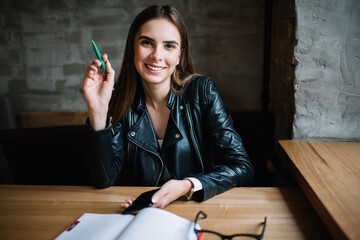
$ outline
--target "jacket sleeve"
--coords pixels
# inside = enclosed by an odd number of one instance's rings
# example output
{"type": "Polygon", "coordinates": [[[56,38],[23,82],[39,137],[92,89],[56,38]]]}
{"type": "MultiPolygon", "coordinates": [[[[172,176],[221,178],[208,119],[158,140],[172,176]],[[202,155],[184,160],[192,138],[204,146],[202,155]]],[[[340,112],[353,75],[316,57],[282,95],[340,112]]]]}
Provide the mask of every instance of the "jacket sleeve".
{"type": "Polygon", "coordinates": [[[106,188],[111,186],[115,183],[124,164],[125,160],[125,156],[123,136],[122,126],[120,123],[114,128],[110,125],[104,129],[99,131],[95,131],[91,126],[87,118],[86,125],[88,130],[89,136],[89,155],[87,158],[87,165],[89,173],[93,182],[97,187],[102,188],[106,188]]]}
{"type": "MultiPolygon", "coordinates": [[[[215,195],[222,193],[234,187],[247,186],[251,185],[254,177],[254,169],[243,145],[241,138],[234,128],[232,119],[221,99],[220,94],[212,79],[206,77],[203,87],[200,87],[199,98],[203,121],[204,138],[209,139],[207,149],[213,148],[214,152],[218,153],[211,164],[211,169],[204,173],[193,176],[199,179],[203,186],[203,191],[194,194],[193,198],[197,201],[203,201],[208,199],[215,195]]],[[[208,158],[204,161],[210,161],[208,158]]]]}

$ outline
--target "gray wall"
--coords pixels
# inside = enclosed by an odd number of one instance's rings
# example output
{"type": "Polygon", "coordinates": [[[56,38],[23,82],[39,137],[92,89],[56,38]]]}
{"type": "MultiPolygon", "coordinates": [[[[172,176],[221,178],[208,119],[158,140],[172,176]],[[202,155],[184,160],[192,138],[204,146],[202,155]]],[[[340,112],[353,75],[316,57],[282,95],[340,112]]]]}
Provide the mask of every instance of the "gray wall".
{"type": "MultiPolygon", "coordinates": [[[[144,8],[155,3],[154,1],[140,0],[115,1],[79,0],[75,1],[59,0],[1,0],[0,5],[0,75],[0,96],[10,98],[14,111],[82,111],[87,109],[81,90],[82,77],[86,67],[95,57],[90,40],[95,40],[102,53],[108,53],[115,71],[120,68],[127,31],[135,15],[144,8]]],[[[178,8],[189,29],[193,61],[196,72],[213,77],[217,82],[225,102],[230,108],[257,110],[261,109],[260,97],[262,84],[264,17],[265,0],[248,1],[226,0],[179,0],[173,1],[157,1],[161,4],[171,4],[178,8]]]]}
{"type": "Polygon", "coordinates": [[[297,21],[296,36],[298,43],[295,49],[295,57],[298,63],[295,72],[295,112],[293,128],[293,139],[323,140],[360,141],[360,26],[360,0],[336,0],[320,1],[296,0],[296,9],[297,21]]]}

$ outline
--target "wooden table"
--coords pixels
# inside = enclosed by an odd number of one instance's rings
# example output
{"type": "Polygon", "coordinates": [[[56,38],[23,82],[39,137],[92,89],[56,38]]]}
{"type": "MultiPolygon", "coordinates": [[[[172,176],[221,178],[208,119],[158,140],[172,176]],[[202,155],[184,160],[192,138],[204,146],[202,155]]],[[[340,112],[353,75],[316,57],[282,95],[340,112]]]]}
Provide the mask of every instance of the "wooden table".
{"type": "MultiPolygon", "coordinates": [[[[301,190],[297,188],[236,188],[214,197],[202,203],[198,203],[191,201],[176,201],[164,209],[193,221],[197,212],[201,209],[208,214],[208,218],[200,221],[199,224],[205,229],[209,229],[228,234],[243,232],[258,233],[261,229],[261,223],[267,215],[267,224],[264,239],[331,239],[330,235],[301,190]]],[[[65,186],[30,186],[0,185],[0,239],[50,239],[55,237],[70,224],[84,213],[88,212],[95,213],[121,213],[122,209],[121,204],[124,200],[134,198],[143,192],[152,189],[144,187],[112,187],[105,189],[98,189],[91,187],[65,186]]]]}
{"type": "Polygon", "coordinates": [[[306,195],[322,219],[329,230],[336,239],[360,239],[360,229],[359,225],[360,221],[360,143],[344,142],[306,142],[286,140],[280,140],[280,144],[285,151],[289,158],[291,170],[306,195]]]}

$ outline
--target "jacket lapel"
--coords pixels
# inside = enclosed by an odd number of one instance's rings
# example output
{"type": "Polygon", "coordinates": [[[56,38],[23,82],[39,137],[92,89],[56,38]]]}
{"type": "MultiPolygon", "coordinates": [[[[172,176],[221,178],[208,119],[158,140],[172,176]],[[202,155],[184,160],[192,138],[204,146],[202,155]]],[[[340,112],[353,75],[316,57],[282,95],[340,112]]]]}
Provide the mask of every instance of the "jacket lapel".
{"type": "Polygon", "coordinates": [[[173,111],[172,111],[169,117],[169,118],[166,131],[162,148],[163,149],[167,148],[183,139],[183,137],[179,129],[174,120],[173,115],[173,111]]]}
{"type": "MultiPolygon", "coordinates": [[[[139,119],[135,122],[133,126],[127,134],[128,139],[146,150],[151,152],[158,153],[159,151],[158,143],[151,119],[146,109],[145,104],[144,98],[140,96],[137,106],[138,111],[139,110],[143,112],[139,119]]],[[[167,105],[171,110],[163,143],[162,148],[163,149],[167,148],[183,139],[183,137],[174,119],[174,111],[176,111],[176,98],[172,92],[170,92],[170,96],[167,105]]]]}
{"type": "Polygon", "coordinates": [[[147,111],[143,111],[142,115],[130,130],[127,134],[128,139],[146,150],[154,153],[158,153],[158,145],[155,133],[153,128],[152,125],[151,119],[147,111]]]}

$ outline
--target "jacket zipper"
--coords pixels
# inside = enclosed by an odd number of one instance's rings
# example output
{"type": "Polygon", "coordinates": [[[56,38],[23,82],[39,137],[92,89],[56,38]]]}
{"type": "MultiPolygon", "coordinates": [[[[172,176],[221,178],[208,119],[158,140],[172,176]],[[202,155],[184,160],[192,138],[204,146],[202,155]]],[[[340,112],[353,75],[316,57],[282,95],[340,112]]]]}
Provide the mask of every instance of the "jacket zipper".
{"type": "MultiPolygon", "coordinates": [[[[150,151],[144,148],[136,143],[130,139],[128,137],[128,140],[137,146],[146,151],[152,154],[153,154],[158,157],[161,163],[161,171],[159,176],[156,182],[156,185],[157,187],[160,180],[162,173],[163,175],[164,165],[163,160],[161,158],[157,153],[150,151]]],[[[132,125],[131,111],[130,109],[129,116],[129,130],[131,129],[132,125]]],[[[128,144],[128,153],[130,153],[130,144],[128,144]]]]}
{"type": "Polygon", "coordinates": [[[161,171],[159,176],[156,182],[156,185],[157,187],[160,180],[161,176],[163,173],[164,165],[163,161],[160,156],[156,153],[146,149],[136,143],[130,139],[127,139],[134,144],[147,152],[148,152],[158,157],[161,163],[161,171]]]}
{"type": "Polygon", "coordinates": [[[204,167],[201,155],[199,149],[199,147],[196,140],[194,131],[192,121],[192,119],[190,115],[189,105],[187,102],[186,107],[186,112],[187,116],[190,126],[190,134],[195,147],[195,150],[200,161],[202,169],[202,172],[204,172],[204,167]]]}

